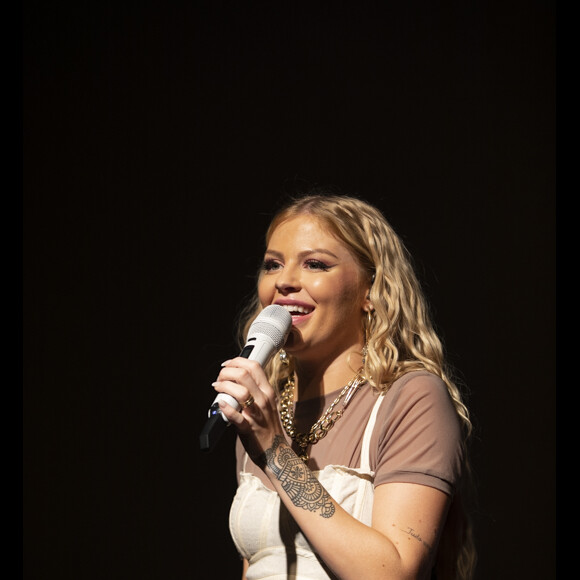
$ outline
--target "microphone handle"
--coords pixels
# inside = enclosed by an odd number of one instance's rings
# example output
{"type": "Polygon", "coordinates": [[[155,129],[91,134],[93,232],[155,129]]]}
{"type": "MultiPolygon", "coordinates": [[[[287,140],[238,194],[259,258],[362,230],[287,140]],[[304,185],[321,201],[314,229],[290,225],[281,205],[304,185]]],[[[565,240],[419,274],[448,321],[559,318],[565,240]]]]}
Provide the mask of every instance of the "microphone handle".
{"type": "MultiPolygon", "coordinates": [[[[229,395],[221,392],[214,401],[209,410],[209,417],[199,437],[200,449],[204,452],[211,452],[227,428],[230,424],[220,411],[218,400],[225,400],[233,407],[237,409],[240,407],[239,402],[229,395]]],[[[239,356],[245,358],[250,358],[250,355],[254,349],[254,345],[249,344],[244,347],[239,356]]]]}
{"type": "Polygon", "coordinates": [[[220,413],[216,412],[209,417],[199,437],[200,449],[204,452],[208,453],[212,451],[222,435],[229,425],[220,413]]]}

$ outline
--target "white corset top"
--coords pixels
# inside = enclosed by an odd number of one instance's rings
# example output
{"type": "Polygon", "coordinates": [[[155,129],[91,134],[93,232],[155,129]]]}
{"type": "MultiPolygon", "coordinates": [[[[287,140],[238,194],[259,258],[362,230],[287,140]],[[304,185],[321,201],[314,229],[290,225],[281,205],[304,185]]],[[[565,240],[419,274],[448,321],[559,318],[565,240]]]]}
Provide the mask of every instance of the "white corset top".
{"type": "MultiPolygon", "coordinates": [[[[229,521],[231,537],[241,556],[249,561],[246,580],[270,579],[275,580],[310,580],[334,577],[314,551],[282,503],[278,494],[268,488],[256,477],[250,473],[242,471],[238,488],[231,507],[229,521]]],[[[364,433],[361,456],[361,466],[357,468],[331,465],[313,473],[334,500],[353,517],[370,526],[372,517],[374,475],[369,466],[369,444],[378,409],[384,397],[380,396],[375,404],[364,433]]]]}

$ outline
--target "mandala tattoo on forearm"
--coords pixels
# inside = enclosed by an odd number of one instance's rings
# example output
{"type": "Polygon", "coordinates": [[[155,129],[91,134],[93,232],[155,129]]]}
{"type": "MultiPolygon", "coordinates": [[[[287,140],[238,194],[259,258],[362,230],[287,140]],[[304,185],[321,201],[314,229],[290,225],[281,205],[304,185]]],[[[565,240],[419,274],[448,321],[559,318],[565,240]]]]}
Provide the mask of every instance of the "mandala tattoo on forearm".
{"type": "Polygon", "coordinates": [[[265,451],[264,461],[272,471],[280,482],[283,489],[295,506],[314,512],[319,511],[320,517],[329,518],[335,513],[335,506],[329,495],[305,464],[289,447],[282,436],[276,434],[271,448],[265,451]]]}

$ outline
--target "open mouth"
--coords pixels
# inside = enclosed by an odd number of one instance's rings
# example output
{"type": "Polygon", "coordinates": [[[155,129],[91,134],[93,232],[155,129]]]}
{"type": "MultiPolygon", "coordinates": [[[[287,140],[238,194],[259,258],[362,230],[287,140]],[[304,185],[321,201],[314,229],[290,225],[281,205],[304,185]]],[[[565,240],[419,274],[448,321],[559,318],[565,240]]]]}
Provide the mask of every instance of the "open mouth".
{"type": "Polygon", "coordinates": [[[293,316],[301,316],[309,314],[315,309],[311,307],[302,306],[298,305],[291,305],[287,304],[282,306],[293,316]]]}

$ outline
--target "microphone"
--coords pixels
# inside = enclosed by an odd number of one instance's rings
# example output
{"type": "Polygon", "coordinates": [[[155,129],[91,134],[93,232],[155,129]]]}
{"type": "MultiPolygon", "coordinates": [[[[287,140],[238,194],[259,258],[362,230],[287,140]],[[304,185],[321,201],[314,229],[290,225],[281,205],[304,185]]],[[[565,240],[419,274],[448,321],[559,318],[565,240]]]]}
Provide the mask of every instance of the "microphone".
{"type": "MultiPolygon", "coordinates": [[[[292,323],[291,315],[284,307],[277,305],[269,305],[261,311],[250,327],[246,343],[239,356],[251,360],[256,360],[263,368],[267,363],[273,354],[283,347],[289,334],[292,323]]],[[[236,399],[226,393],[219,393],[210,407],[206,424],[199,437],[201,450],[207,452],[212,451],[221,436],[230,423],[219,409],[219,400],[226,402],[237,410],[242,406],[236,399]]]]}

